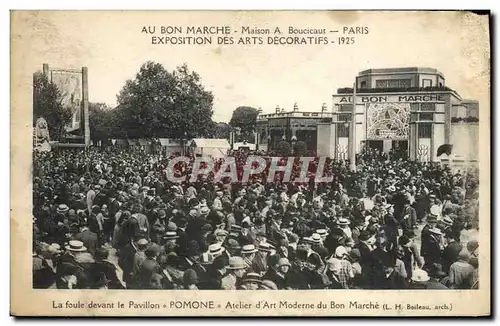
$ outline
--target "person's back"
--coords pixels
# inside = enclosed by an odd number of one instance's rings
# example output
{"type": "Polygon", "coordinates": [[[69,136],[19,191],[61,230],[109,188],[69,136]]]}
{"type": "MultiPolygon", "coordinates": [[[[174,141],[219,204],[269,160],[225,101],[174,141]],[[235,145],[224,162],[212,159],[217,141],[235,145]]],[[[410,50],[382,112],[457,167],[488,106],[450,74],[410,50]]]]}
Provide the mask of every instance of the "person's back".
{"type": "Polygon", "coordinates": [[[467,262],[460,260],[451,265],[449,272],[449,277],[451,284],[452,288],[457,289],[470,289],[472,285],[474,277],[474,268],[467,262]]]}

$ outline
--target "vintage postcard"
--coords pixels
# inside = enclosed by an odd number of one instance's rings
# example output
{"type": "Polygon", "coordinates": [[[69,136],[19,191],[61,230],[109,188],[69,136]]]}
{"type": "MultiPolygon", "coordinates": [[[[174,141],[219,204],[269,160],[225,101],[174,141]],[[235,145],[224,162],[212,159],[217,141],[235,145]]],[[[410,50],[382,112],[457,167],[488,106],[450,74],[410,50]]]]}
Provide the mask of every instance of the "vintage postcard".
{"type": "Polygon", "coordinates": [[[20,316],[485,316],[491,315],[490,232],[490,12],[441,11],[11,11],[11,315],[20,316]]]}

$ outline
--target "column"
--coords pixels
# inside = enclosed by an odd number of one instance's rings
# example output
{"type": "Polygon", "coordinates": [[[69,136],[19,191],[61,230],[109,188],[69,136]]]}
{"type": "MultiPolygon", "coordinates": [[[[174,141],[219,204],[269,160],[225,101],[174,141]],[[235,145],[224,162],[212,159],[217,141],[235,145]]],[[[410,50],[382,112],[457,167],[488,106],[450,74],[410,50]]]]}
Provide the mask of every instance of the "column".
{"type": "Polygon", "coordinates": [[[82,67],[82,83],[83,91],[82,98],[84,119],[83,124],[84,122],[84,138],[85,146],[89,146],[90,144],[90,139],[89,116],[89,112],[88,89],[88,68],[86,67],[82,67]]]}

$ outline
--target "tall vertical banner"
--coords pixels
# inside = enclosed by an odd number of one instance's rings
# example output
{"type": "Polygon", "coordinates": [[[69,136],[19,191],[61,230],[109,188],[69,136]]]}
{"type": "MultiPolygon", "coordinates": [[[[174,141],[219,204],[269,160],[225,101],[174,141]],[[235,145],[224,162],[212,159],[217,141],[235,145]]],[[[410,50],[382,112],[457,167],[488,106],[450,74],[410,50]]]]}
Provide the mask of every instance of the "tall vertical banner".
{"type": "Polygon", "coordinates": [[[81,71],[66,70],[58,69],[50,70],[50,79],[57,87],[60,93],[62,106],[70,109],[72,114],[71,120],[66,122],[65,127],[66,131],[71,132],[81,127],[83,94],[83,80],[81,71]]]}
{"type": "Polygon", "coordinates": [[[90,143],[89,117],[88,106],[88,70],[85,66],[81,70],[71,69],[50,68],[48,64],[43,64],[43,72],[51,82],[55,84],[59,91],[61,98],[61,102],[64,108],[68,108],[71,112],[71,119],[65,122],[65,128],[66,132],[75,134],[75,131],[78,136],[83,136],[85,145],[89,147],[90,143]]]}

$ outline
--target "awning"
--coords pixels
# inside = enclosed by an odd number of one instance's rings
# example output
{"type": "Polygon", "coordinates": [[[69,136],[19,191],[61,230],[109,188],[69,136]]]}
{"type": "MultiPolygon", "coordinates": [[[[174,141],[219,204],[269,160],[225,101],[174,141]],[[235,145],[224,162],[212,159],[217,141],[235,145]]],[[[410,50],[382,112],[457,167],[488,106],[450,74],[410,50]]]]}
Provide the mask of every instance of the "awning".
{"type": "Polygon", "coordinates": [[[225,139],[208,139],[196,138],[191,141],[190,146],[200,148],[209,148],[226,149],[230,149],[230,145],[228,141],[225,139]]]}
{"type": "Polygon", "coordinates": [[[138,139],[138,141],[137,141],[140,146],[147,146],[151,144],[151,141],[148,139],[138,139]]]}

